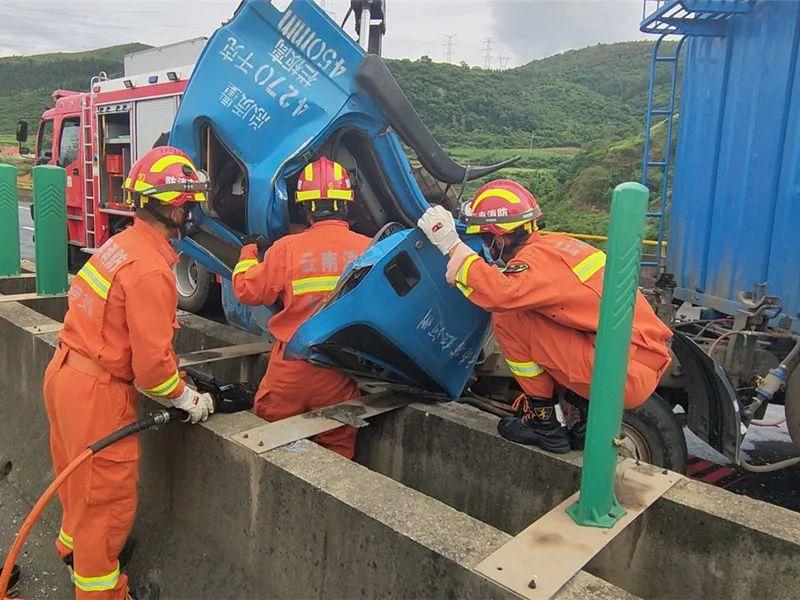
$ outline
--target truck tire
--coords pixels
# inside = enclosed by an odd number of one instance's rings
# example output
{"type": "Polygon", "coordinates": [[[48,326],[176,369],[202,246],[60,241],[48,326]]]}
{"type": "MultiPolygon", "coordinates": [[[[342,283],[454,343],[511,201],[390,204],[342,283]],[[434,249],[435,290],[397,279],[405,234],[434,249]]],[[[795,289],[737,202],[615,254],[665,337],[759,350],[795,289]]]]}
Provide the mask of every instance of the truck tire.
{"type": "Polygon", "coordinates": [[[624,411],[622,428],[625,435],[622,455],[640,459],[645,462],[681,473],[686,469],[688,453],[682,426],[668,403],[655,392],[638,408],[624,411]]]}
{"type": "Polygon", "coordinates": [[[219,290],[213,274],[186,254],[180,253],[178,261],[173,268],[175,275],[178,294],[178,308],[187,312],[196,313],[216,307],[219,302],[219,290]]]}

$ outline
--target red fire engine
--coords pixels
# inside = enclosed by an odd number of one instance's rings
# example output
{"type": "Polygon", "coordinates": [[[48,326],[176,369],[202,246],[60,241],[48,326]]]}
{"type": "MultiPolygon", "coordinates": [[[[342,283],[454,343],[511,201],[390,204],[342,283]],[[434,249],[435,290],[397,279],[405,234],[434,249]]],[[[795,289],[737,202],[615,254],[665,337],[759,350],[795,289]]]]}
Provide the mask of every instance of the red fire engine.
{"type": "MultiPolygon", "coordinates": [[[[122,184],[131,164],[154,145],[164,145],[195,60],[205,42],[203,38],[130,54],[125,57],[125,76],[110,80],[103,74],[93,77],[88,92],[57,90],[53,93],[54,107],[45,111],[40,120],[35,151],[36,163],[62,166],[66,171],[67,182],[66,195],[70,267],[80,265],[111,236],[129,225],[134,215],[123,200],[122,184]],[[178,67],[164,66],[170,64],[184,64],[178,67]]],[[[191,260],[182,259],[176,269],[181,307],[187,310],[199,310],[205,302],[214,283],[212,276],[191,260]]]]}

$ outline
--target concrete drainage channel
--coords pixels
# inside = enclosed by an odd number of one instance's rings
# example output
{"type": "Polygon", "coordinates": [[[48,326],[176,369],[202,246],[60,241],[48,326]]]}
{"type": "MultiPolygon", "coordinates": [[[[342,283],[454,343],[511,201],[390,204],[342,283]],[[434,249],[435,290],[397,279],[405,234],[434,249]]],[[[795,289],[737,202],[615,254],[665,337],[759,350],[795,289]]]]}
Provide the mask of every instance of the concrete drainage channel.
{"type": "MultiPolygon", "coordinates": [[[[494,433],[496,418],[461,404],[416,404],[370,419],[371,425],[360,431],[357,462],[350,462],[305,440],[260,455],[234,441],[234,436],[264,423],[252,414],[220,415],[199,427],[174,426],[143,435],[139,514],[135,528],[138,550],[129,568],[133,577],[148,575],[161,583],[166,598],[376,597],[411,598],[463,598],[516,597],[472,569],[521,530],[577,489],[580,456],[571,454],[561,458],[505,442],[494,433]]],[[[558,598],[699,597],[708,598],[793,597],[800,577],[800,515],[700,483],[682,480],[610,544],[558,594],[558,598]]],[[[65,308],[64,297],[5,302],[0,296],[0,378],[4,383],[0,406],[0,465],[14,465],[0,483],[30,504],[51,480],[47,427],[40,391],[44,370],[52,354],[65,308]]],[[[260,379],[265,366],[265,354],[226,358],[223,348],[256,342],[254,337],[192,315],[180,316],[176,351],[211,360],[202,369],[226,379],[260,379]]],[[[58,522],[58,507],[52,505],[38,528],[46,543],[31,549],[33,575],[43,580],[47,598],[72,597],[67,575],[48,547],[58,522]]],[[[0,294],[15,295],[30,292],[30,276],[0,280],[0,294]]],[[[24,597],[41,597],[23,584],[24,597]]],[[[11,538],[2,538],[0,544],[7,549],[11,538]]]]}

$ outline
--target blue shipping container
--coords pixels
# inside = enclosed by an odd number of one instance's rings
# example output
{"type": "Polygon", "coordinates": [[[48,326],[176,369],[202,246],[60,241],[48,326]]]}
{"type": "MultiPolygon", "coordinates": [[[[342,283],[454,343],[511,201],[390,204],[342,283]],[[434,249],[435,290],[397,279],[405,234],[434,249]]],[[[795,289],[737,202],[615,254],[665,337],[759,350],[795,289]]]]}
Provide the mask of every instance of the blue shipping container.
{"type": "Polygon", "coordinates": [[[733,15],[726,23],[724,37],[688,37],[685,46],[685,64],[670,222],[668,269],[677,280],[676,297],[728,313],[740,309],[739,294],[766,283],[767,294],[781,297],[784,313],[793,319],[796,330],[800,324],[800,79],[798,75],[798,40],[800,36],[800,1],[758,0],[750,13],[733,15]]]}

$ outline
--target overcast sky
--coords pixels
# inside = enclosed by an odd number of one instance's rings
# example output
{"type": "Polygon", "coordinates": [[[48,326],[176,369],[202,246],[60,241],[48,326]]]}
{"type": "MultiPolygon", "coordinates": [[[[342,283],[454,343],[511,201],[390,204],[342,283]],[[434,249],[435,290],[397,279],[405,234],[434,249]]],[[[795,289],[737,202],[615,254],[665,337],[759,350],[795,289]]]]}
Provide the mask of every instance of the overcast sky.
{"type": "MultiPolygon", "coordinates": [[[[642,39],[637,27],[641,16],[642,0],[387,0],[388,24],[384,55],[391,57],[417,58],[425,53],[438,61],[445,59],[444,34],[454,34],[453,61],[484,65],[483,39],[492,38],[492,67],[499,67],[499,56],[507,57],[506,66],[514,66],[548,55],[601,42],[642,39]]],[[[208,35],[235,10],[240,0],[9,0],[0,0],[0,56],[61,51],[77,51],[136,41],[154,45],[162,45],[189,38],[208,35]]],[[[341,22],[350,0],[317,0],[341,22]]],[[[278,5],[288,5],[288,0],[275,0],[278,5]]]]}

